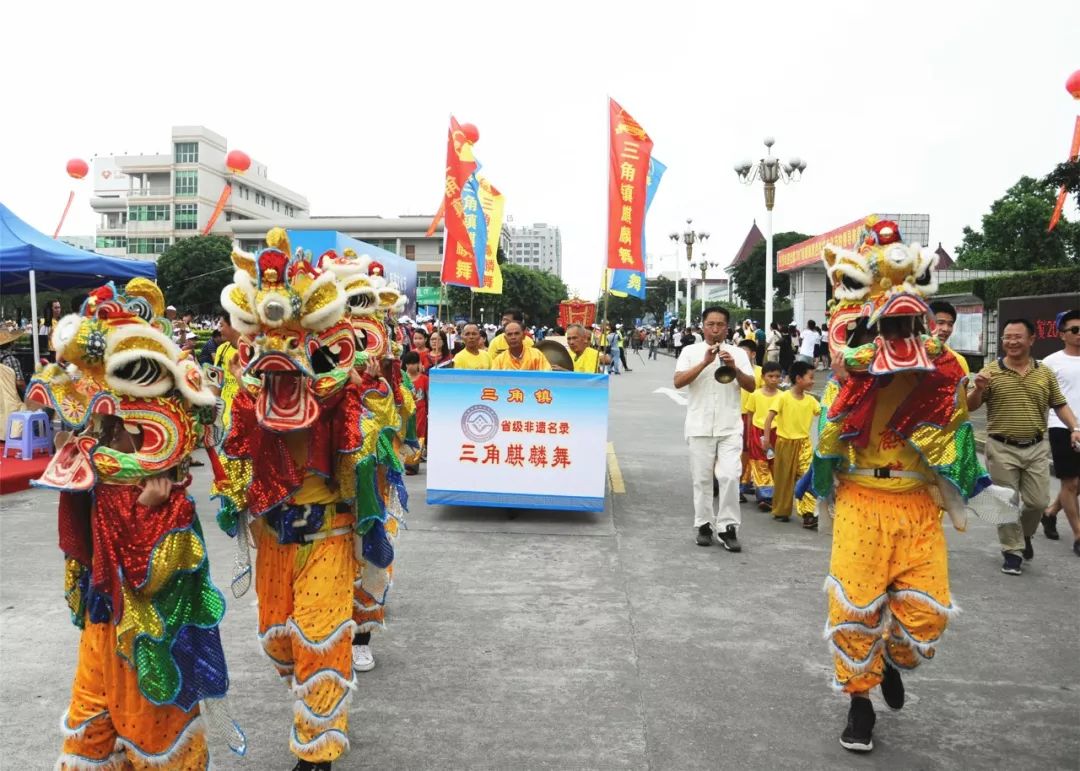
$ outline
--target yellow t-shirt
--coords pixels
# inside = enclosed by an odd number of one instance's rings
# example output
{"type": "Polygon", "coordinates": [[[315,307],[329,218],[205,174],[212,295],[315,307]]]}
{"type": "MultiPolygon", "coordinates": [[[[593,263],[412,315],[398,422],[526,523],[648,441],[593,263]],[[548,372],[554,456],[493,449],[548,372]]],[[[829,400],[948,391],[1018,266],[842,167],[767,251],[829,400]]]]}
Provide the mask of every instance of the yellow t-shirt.
{"type": "Polygon", "coordinates": [[[463,349],[454,356],[454,365],[455,369],[479,370],[490,370],[492,363],[491,357],[488,351],[480,350],[475,354],[470,353],[467,349],[463,349]]]}
{"type": "Polygon", "coordinates": [[[744,413],[752,412],[754,410],[749,405],[749,401],[753,394],[762,387],[763,382],[762,369],[760,366],[754,365],[755,381],[755,392],[750,392],[740,389],[741,403],[741,412],[744,413]]]}
{"type": "Polygon", "coordinates": [[[577,355],[572,352],[570,354],[574,364],[574,372],[579,373],[594,374],[599,371],[599,352],[593,348],[585,348],[581,354],[577,355]]]}
{"type": "Polygon", "coordinates": [[[550,371],[551,367],[546,357],[537,349],[530,347],[524,347],[522,359],[518,360],[513,357],[508,350],[493,359],[491,369],[496,370],[517,370],[540,371],[550,371]]]}
{"type": "Polygon", "coordinates": [[[769,413],[783,393],[778,390],[771,395],[766,394],[763,388],[760,387],[752,393],[746,394],[749,396],[747,410],[753,414],[752,421],[754,426],[760,429],[764,429],[765,423],[769,413]]]}
{"type": "MultiPolygon", "coordinates": [[[[306,473],[300,489],[293,495],[292,499],[296,504],[334,503],[337,499],[336,494],[327,486],[327,480],[317,474],[306,473]]],[[[286,443],[293,460],[297,465],[302,466],[307,463],[308,447],[308,431],[295,431],[286,435],[286,443]]]]}
{"type": "Polygon", "coordinates": [[[813,395],[805,392],[801,399],[796,398],[792,391],[785,391],[776,399],[771,408],[776,414],[773,420],[773,424],[777,431],[777,437],[791,440],[809,438],[810,430],[815,416],[819,415],[821,410],[820,404],[813,395]]]}
{"type": "Polygon", "coordinates": [[[215,352],[213,360],[213,365],[220,368],[223,372],[222,386],[220,396],[223,402],[223,408],[222,421],[223,429],[227,432],[231,424],[231,410],[232,402],[239,390],[239,384],[230,369],[231,362],[237,353],[237,349],[230,343],[226,341],[219,345],[215,352]]]}
{"type": "MultiPolygon", "coordinates": [[[[495,358],[508,350],[508,345],[506,342],[504,333],[498,333],[489,344],[487,349],[490,354],[493,362],[495,358]]],[[[527,349],[531,349],[534,345],[533,341],[529,336],[525,335],[523,339],[523,346],[527,349]]]]}
{"type": "MultiPolygon", "coordinates": [[[[919,373],[905,372],[893,376],[892,382],[878,392],[869,442],[865,449],[854,448],[854,465],[859,468],[885,468],[917,472],[923,475],[926,480],[930,480],[932,475],[921,455],[904,440],[890,431],[886,431],[886,426],[897,408],[917,385],[919,373]]],[[[927,481],[911,478],[896,478],[882,479],[865,476],[847,475],[841,472],[839,477],[863,486],[895,492],[909,491],[924,486],[927,481]]]]}

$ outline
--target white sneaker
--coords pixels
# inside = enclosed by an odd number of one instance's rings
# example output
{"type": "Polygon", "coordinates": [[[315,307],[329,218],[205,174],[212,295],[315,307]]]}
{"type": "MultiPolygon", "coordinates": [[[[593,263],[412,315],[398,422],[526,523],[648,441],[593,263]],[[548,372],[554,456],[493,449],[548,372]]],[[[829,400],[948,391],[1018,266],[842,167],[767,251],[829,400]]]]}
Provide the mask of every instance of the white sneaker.
{"type": "Polygon", "coordinates": [[[352,645],[352,662],[354,671],[359,672],[371,671],[374,667],[375,663],[370,645],[352,645]]]}

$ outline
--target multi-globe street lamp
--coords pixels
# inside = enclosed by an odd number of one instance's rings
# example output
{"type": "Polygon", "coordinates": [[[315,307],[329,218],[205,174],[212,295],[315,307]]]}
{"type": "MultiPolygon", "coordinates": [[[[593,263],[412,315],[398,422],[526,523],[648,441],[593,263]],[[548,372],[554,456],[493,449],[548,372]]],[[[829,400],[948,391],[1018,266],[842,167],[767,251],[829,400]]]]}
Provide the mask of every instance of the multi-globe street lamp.
{"type": "Polygon", "coordinates": [[[685,327],[691,327],[691,293],[692,278],[689,270],[692,259],[693,247],[695,243],[701,243],[709,238],[709,234],[705,232],[695,232],[692,227],[692,219],[688,218],[686,222],[687,228],[681,235],[676,232],[670,234],[669,238],[674,242],[681,242],[685,244],[688,264],[686,295],[685,327]]]}
{"type": "Polygon", "coordinates": [[[701,310],[702,314],[705,308],[706,300],[706,273],[708,269],[720,267],[719,262],[705,260],[706,255],[702,252],[700,261],[690,264],[690,269],[699,269],[701,272],[701,288],[700,290],[701,310]]]}
{"type": "Polygon", "coordinates": [[[775,198],[775,183],[781,180],[787,183],[799,180],[806,168],[806,162],[797,157],[793,157],[786,163],[782,164],[779,159],[771,156],[771,148],[775,141],[772,137],[765,137],[764,142],[767,149],[766,157],[755,163],[748,160],[736,164],[734,168],[740,181],[749,185],[756,179],[760,178],[764,185],[766,210],[766,242],[765,330],[770,330],[773,320],[773,277],[774,265],[773,242],[773,222],[772,215],[775,198]]]}

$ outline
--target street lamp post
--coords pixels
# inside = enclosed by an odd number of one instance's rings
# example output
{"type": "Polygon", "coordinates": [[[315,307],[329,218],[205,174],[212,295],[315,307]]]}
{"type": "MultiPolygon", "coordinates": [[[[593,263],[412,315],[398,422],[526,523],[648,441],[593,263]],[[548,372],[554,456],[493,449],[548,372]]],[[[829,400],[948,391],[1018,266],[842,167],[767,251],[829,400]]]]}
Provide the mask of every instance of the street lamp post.
{"type": "Polygon", "coordinates": [[[692,294],[691,289],[692,277],[689,269],[692,258],[693,245],[704,241],[709,238],[709,234],[705,232],[695,232],[692,228],[692,219],[688,218],[686,222],[687,228],[681,235],[676,232],[670,234],[669,238],[674,242],[681,242],[685,244],[688,264],[685,319],[685,327],[691,327],[691,300],[692,294]]]}
{"type": "Polygon", "coordinates": [[[706,297],[706,273],[708,269],[713,268],[720,267],[720,263],[707,261],[705,259],[706,254],[702,253],[700,262],[690,264],[691,269],[700,269],[701,273],[701,284],[700,297],[702,304],[702,312],[704,312],[706,297]]]}
{"type": "Polygon", "coordinates": [[[774,266],[773,243],[773,222],[772,215],[775,198],[776,182],[781,180],[787,183],[799,180],[806,168],[806,162],[797,157],[793,157],[784,165],[776,158],[771,156],[771,148],[775,141],[772,137],[765,137],[764,142],[767,149],[766,157],[755,163],[747,160],[736,164],[734,168],[740,181],[746,184],[750,184],[759,177],[764,185],[766,210],[766,252],[765,329],[770,330],[773,320],[773,274],[774,266]]]}

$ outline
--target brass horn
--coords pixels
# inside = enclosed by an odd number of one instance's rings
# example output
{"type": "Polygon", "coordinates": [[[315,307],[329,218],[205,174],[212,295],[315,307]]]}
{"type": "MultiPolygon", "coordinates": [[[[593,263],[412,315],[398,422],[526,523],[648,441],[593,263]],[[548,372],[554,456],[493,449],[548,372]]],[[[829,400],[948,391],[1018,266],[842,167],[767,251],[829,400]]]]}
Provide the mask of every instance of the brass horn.
{"type": "Polygon", "coordinates": [[[736,368],[725,365],[717,368],[714,373],[714,377],[716,381],[722,384],[727,384],[732,382],[736,377],[736,368]]]}
{"type": "Polygon", "coordinates": [[[546,339],[535,345],[535,348],[541,352],[547,359],[553,369],[574,372],[574,365],[569,350],[562,344],[556,340],[546,339]]]}

